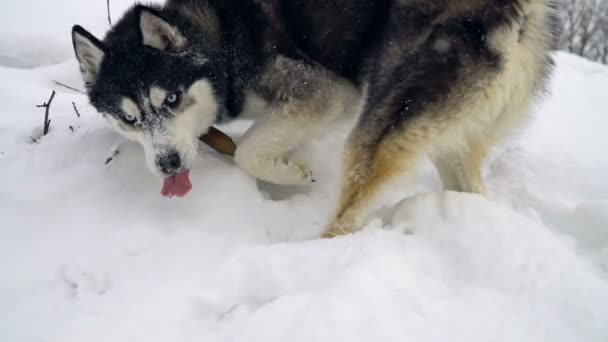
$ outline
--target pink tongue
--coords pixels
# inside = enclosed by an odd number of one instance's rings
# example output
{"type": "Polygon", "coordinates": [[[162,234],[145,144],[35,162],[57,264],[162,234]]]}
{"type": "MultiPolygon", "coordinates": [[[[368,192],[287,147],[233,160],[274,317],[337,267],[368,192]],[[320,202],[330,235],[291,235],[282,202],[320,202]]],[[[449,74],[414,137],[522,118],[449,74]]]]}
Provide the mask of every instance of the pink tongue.
{"type": "Polygon", "coordinates": [[[180,197],[184,197],[192,189],[192,185],[189,179],[189,171],[185,171],[176,175],[165,178],[164,181],[163,187],[161,191],[161,195],[167,197],[171,197],[175,196],[180,197]]]}

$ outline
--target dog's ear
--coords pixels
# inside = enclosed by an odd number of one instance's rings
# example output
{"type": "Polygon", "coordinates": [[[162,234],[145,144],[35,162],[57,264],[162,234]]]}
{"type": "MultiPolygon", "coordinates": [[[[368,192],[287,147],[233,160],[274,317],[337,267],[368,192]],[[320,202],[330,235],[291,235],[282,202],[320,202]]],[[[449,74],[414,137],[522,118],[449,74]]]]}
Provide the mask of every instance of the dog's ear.
{"type": "Polygon", "coordinates": [[[142,6],[139,9],[140,28],[143,40],[143,44],[163,51],[168,49],[173,50],[178,50],[186,45],[186,39],[182,34],[178,28],[170,24],[153,10],[142,6]]]}
{"type": "Polygon", "coordinates": [[[90,33],[78,25],[73,27],[72,32],[72,39],[74,49],[86,87],[91,88],[97,80],[101,64],[105,56],[104,48],[102,43],[90,33]]]}

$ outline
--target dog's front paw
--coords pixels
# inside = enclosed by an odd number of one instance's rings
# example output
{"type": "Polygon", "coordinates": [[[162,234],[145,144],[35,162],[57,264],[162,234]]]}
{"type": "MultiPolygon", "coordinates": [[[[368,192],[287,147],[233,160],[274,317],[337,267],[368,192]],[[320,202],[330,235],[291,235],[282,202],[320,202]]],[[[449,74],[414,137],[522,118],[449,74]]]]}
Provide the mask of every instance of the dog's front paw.
{"type": "Polygon", "coordinates": [[[286,157],[264,156],[253,153],[245,153],[248,151],[241,149],[237,149],[235,156],[235,161],[240,167],[251,175],[261,180],[278,185],[306,185],[315,182],[311,170],[307,167],[305,163],[294,161],[286,157]]]}
{"type": "Polygon", "coordinates": [[[273,159],[274,168],[270,175],[271,180],[266,180],[275,184],[292,185],[306,185],[315,182],[312,172],[305,163],[282,157],[278,157],[273,159]]]}

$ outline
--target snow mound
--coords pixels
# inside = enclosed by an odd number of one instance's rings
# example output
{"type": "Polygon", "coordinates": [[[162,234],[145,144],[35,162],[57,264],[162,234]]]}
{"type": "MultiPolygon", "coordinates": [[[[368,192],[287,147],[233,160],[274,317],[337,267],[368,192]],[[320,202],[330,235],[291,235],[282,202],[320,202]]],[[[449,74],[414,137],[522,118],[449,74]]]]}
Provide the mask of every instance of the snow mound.
{"type": "Polygon", "coordinates": [[[407,229],[415,231],[413,235],[375,230],[335,241],[323,241],[242,249],[223,264],[197,295],[199,313],[217,329],[216,340],[293,341],[389,341],[401,339],[419,341],[533,341],[580,341],[582,331],[589,333],[587,339],[600,341],[608,332],[604,319],[607,314],[608,291],[605,281],[589,262],[578,257],[572,248],[572,241],[554,233],[550,233],[540,224],[475,195],[446,193],[417,196],[404,201],[398,206],[394,218],[397,225],[407,222],[407,229]]]}

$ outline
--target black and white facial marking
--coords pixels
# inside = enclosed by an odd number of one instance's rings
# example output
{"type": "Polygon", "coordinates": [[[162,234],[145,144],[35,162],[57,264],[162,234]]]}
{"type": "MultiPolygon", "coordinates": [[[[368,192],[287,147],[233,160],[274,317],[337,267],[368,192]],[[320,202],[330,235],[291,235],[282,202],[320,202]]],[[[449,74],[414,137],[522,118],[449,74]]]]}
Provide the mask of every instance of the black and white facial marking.
{"type": "Polygon", "coordinates": [[[111,31],[104,41],[100,41],[81,27],[75,27],[72,34],[74,46],[91,103],[111,124],[122,135],[141,144],[144,149],[148,166],[155,173],[161,176],[168,176],[189,169],[197,155],[199,141],[198,137],[204,133],[218,120],[218,114],[224,110],[217,95],[222,89],[222,75],[204,52],[190,47],[187,40],[178,27],[170,24],[152,9],[136,8],[127,13],[113,30],[127,30],[131,34],[111,31]],[[122,39],[138,39],[137,43],[111,40],[113,35],[122,39]]]}
{"type": "Polygon", "coordinates": [[[218,105],[214,100],[213,90],[209,81],[199,79],[186,89],[170,90],[157,86],[150,87],[147,94],[143,94],[136,100],[124,96],[120,101],[120,116],[110,114],[105,116],[115,129],[131,140],[139,142],[144,148],[147,164],[152,171],[162,176],[171,175],[190,168],[197,155],[198,149],[198,137],[208,129],[215,121],[215,117],[203,113],[217,113],[218,105]]]}

